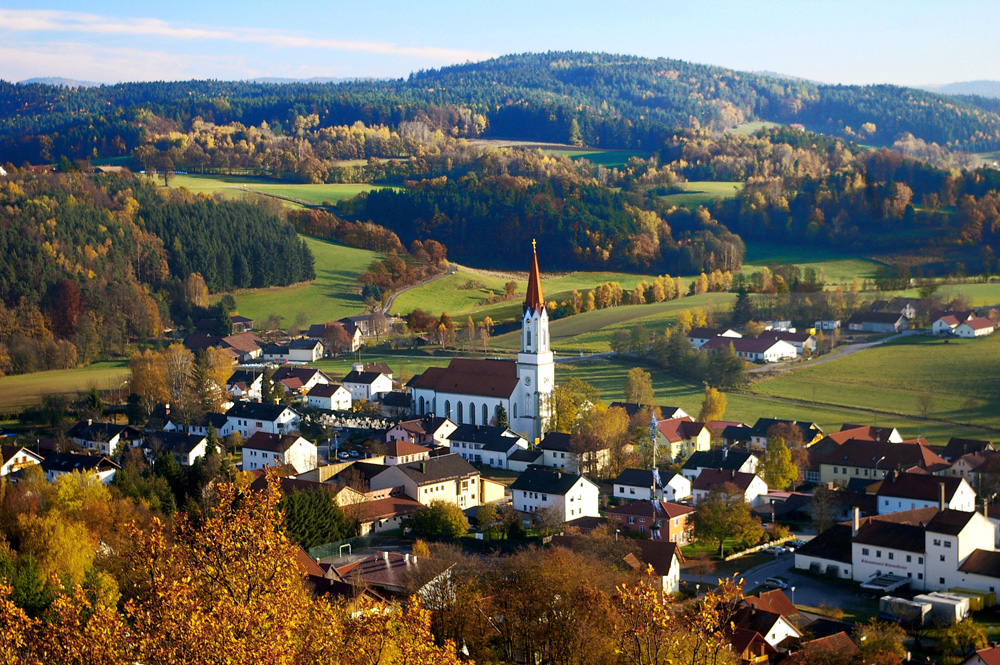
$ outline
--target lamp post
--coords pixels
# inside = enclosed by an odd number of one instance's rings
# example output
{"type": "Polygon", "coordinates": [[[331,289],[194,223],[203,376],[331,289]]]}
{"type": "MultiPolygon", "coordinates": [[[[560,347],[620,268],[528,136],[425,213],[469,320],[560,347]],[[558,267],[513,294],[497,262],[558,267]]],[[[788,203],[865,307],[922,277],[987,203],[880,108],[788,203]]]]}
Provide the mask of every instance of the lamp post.
{"type": "Polygon", "coordinates": [[[878,468],[878,464],[885,459],[885,455],[884,455],[877,460],[876,459],[875,468],[875,476],[877,479],[878,468]]]}
{"type": "Polygon", "coordinates": [[[793,607],[795,604],[795,586],[791,586],[790,589],[792,596],[792,601],[793,607]]]}

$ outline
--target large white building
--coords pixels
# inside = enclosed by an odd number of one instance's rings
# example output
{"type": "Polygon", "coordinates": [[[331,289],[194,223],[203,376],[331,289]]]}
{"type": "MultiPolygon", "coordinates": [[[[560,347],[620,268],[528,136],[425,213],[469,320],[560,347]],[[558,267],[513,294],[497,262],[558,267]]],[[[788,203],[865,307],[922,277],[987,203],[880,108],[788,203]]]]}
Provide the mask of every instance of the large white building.
{"type": "Polygon", "coordinates": [[[598,500],[599,493],[598,486],[583,476],[555,470],[536,468],[529,468],[518,477],[509,487],[514,508],[521,512],[531,514],[543,509],[554,509],[564,522],[583,517],[599,517],[598,500]]]}
{"type": "Polygon", "coordinates": [[[242,454],[242,471],[251,471],[272,466],[291,465],[297,473],[302,473],[317,468],[318,458],[316,445],[300,436],[273,434],[258,431],[244,443],[242,454]]]}
{"type": "Polygon", "coordinates": [[[453,359],[447,368],[430,368],[408,383],[417,416],[432,415],[451,419],[459,425],[497,425],[501,409],[506,413],[509,427],[529,440],[537,443],[548,428],[552,410],[551,399],[555,381],[553,357],[550,347],[548,314],[542,292],[537,253],[533,253],[526,298],[524,302],[520,351],[516,362],[495,360],[453,359]]]}

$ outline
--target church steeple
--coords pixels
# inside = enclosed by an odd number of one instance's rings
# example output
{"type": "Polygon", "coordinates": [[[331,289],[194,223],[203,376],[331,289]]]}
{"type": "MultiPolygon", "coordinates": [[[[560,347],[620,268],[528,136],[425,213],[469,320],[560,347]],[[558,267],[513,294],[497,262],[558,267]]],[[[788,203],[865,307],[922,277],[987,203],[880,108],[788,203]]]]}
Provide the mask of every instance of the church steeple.
{"type": "Polygon", "coordinates": [[[533,250],[532,263],[530,271],[524,308],[526,312],[530,311],[539,312],[545,308],[545,303],[541,287],[540,273],[538,265],[536,245],[536,241],[533,239],[532,244],[533,250]]]}

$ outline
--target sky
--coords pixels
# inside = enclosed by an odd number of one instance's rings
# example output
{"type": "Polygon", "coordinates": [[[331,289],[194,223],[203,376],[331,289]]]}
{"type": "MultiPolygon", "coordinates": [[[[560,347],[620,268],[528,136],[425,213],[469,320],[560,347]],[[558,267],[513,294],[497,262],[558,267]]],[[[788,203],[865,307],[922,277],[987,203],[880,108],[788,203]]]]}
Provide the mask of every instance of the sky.
{"type": "Polygon", "coordinates": [[[826,83],[923,85],[1000,78],[1000,2],[974,0],[782,0],[592,1],[558,2],[511,0],[407,0],[259,2],[255,0],[169,0],[139,3],[132,0],[0,0],[0,78],[13,82],[35,77],[59,77],[107,83],[154,80],[344,77],[406,77],[410,72],[514,53],[563,50],[598,51],[677,59],[747,71],[768,71],[826,83]]]}

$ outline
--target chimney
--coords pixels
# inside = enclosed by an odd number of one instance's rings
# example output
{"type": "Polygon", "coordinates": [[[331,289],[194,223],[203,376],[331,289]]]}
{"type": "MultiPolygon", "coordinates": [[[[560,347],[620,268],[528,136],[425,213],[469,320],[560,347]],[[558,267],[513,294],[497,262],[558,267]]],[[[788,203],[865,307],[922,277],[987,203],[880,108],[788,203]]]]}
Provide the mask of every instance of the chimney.
{"type": "Polygon", "coordinates": [[[561,480],[562,474],[562,472],[560,471],[556,471],[556,478],[561,480]]]}
{"type": "Polygon", "coordinates": [[[426,474],[426,462],[421,462],[420,465],[420,470],[422,474],[426,474]]]}
{"type": "Polygon", "coordinates": [[[982,511],[984,517],[988,518],[988,503],[987,499],[984,498],[982,501],[982,505],[983,507],[982,511]]]}
{"type": "Polygon", "coordinates": [[[939,510],[945,510],[946,504],[946,494],[945,485],[943,482],[939,482],[939,510]]]}
{"type": "Polygon", "coordinates": [[[389,551],[385,551],[381,554],[383,554],[383,558],[386,564],[390,563],[389,562],[389,551]]]}
{"type": "Polygon", "coordinates": [[[856,536],[859,530],[860,526],[860,510],[858,507],[854,507],[853,512],[852,534],[852,538],[856,536]]]}
{"type": "Polygon", "coordinates": [[[89,418],[88,417],[87,424],[88,426],[92,426],[93,424],[93,420],[89,418]]]}
{"type": "Polygon", "coordinates": [[[410,564],[410,554],[406,553],[405,555],[404,553],[404,560],[407,566],[408,565],[410,564]]]}

